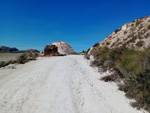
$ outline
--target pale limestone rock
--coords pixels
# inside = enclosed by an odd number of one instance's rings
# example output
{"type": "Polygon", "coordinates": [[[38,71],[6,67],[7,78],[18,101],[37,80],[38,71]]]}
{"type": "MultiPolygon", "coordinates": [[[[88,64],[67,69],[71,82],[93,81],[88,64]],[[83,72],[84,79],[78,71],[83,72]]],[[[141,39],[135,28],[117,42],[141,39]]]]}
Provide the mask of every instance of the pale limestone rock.
{"type": "Polygon", "coordinates": [[[61,54],[67,54],[65,55],[71,54],[75,54],[75,53],[71,46],[65,42],[59,41],[57,42],[53,42],[52,45],[54,45],[58,47],[58,52],[61,54]]]}

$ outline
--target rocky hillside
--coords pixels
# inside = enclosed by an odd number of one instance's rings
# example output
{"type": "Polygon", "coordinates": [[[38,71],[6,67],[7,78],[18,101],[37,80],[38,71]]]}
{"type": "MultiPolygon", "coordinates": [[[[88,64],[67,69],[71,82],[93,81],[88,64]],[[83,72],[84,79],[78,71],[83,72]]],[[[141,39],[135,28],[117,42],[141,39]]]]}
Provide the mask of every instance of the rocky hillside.
{"type": "Polygon", "coordinates": [[[124,25],[120,28],[115,30],[116,31],[111,34],[101,42],[96,44],[95,46],[108,46],[110,48],[126,47],[131,48],[129,47],[134,47],[139,49],[143,49],[149,47],[150,45],[150,16],[148,16],[143,18],[137,19],[135,19],[132,23],[128,23],[124,25]]]}
{"type": "Polygon", "coordinates": [[[14,47],[13,48],[4,46],[0,46],[0,51],[3,51],[1,52],[6,51],[18,51],[18,49],[14,47]]]}
{"type": "Polygon", "coordinates": [[[150,113],[150,105],[149,107],[150,99],[150,68],[150,16],[142,18],[138,19],[135,19],[132,23],[128,23],[124,25],[119,29],[116,30],[103,41],[99,43],[97,43],[89,50],[90,51],[85,53],[85,58],[90,59],[91,59],[91,66],[95,66],[98,67],[99,71],[108,71],[108,70],[112,72],[113,73],[109,75],[101,78],[101,80],[103,80],[106,82],[111,81],[115,81],[118,85],[120,90],[125,92],[125,95],[129,98],[136,99],[134,100],[136,101],[131,103],[132,106],[138,108],[136,109],[140,109],[142,108],[146,110],[150,113]]]}
{"type": "Polygon", "coordinates": [[[71,46],[65,42],[59,41],[57,42],[53,42],[52,45],[54,45],[58,47],[58,52],[61,54],[75,54],[75,53],[71,46]]]}

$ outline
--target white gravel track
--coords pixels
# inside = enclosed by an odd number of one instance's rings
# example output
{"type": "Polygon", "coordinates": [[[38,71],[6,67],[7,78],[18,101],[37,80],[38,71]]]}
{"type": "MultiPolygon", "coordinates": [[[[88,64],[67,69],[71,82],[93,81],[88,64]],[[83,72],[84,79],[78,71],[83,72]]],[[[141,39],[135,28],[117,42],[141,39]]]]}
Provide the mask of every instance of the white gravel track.
{"type": "Polygon", "coordinates": [[[106,83],[102,81],[98,80],[102,75],[97,72],[96,70],[89,66],[89,64],[82,56],[78,55],[75,56],[71,55],[70,56],[58,57],[54,57],[38,58],[38,60],[29,62],[22,65],[18,65],[16,69],[0,69],[0,113],[144,113],[133,108],[129,104],[129,100],[125,98],[124,93],[118,90],[115,83],[106,83]]]}

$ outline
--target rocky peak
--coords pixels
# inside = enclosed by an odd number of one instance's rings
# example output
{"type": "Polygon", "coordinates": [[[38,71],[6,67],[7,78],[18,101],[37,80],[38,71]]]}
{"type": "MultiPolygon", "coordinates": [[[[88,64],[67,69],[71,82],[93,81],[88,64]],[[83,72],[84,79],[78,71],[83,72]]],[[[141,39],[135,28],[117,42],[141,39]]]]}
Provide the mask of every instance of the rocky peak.
{"type": "Polygon", "coordinates": [[[54,45],[58,47],[58,52],[61,54],[75,54],[74,50],[72,48],[68,43],[60,41],[56,42],[53,42],[52,45],[54,45]]]}

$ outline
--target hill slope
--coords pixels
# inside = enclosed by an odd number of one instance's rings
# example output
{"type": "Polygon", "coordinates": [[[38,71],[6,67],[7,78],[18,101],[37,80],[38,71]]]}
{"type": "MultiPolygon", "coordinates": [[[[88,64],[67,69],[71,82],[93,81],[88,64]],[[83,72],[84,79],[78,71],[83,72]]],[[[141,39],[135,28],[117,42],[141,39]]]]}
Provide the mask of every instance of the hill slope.
{"type": "Polygon", "coordinates": [[[97,43],[97,45],[102,46],[108,46],[110,48],[127,47],[127,48],[134,47],[140,49],[142,49],[150,47],[150,16],[148,16],[143,18],[137,19],[135,19],[132,23],[128,23],[124,25],[120,28],[116,30],[101,42],[99,43],[97,43]]]}

